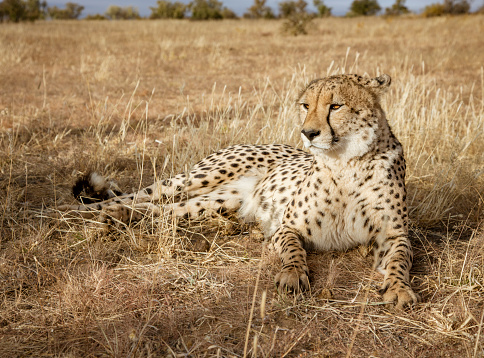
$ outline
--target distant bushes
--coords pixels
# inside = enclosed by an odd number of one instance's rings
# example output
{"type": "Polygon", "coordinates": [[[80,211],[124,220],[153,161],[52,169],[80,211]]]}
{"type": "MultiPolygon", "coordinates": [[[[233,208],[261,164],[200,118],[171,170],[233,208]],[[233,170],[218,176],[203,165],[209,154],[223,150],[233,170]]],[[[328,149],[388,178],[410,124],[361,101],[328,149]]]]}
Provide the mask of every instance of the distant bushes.
{"type": "Polygon", "coordinates": [[[377,0],[354,0],[350,7],[350,11],[346,15],[347,17],[364,16],[372,16],[377,14],[381,9],[380,5],[378,4],[377,0]]]}
{"type": "MultiPolygon", "coordinates": [[[[271,7],[267,5],[267,0],[253,0],[253,3],[242,16],[248,19],[272,19],[279,18],[284,19],[283,31],[295,35],[307,33],[307,29],[313,18],[318,17],[322,18],[332,16],[332,9],[324,4],[324,0],[312,0],[317,12],[311,12],[307,10],[307,2],[303,0],[288,0],[278,2],[278,15],[274,13],[271,7]]],[[[60,19],[64,20],[79,19],[85,7],[73,2],[65,3],[65,8],[48,7],[46,0],[2,0],[0,4],[0,22],[9,22],[32,21],[47,19],[60,19]]],[[[189,18],[193,20],[209,20],[232,19],[238,18],[236,13],[223,5],[223,0],[192,0],[188,5],[181,1],[157,0],[156,6],[150,7],[151,13],[149,19],[180,19],[189,18]]],[[[467,14],[471,11],[470,0],[443,0],[443,3],[434,3],[425,7],[422,16],[427,17],[467,14]]],[[[122,7],[111,4],[104,14],[88,15],[85,20],[121,20],[140,19],[141,17],[137,8],[132,6],[122,7]]],[[[346,16],[350,17],[359,16],[373,16],[381,14],[381,8],[377,0],[353,0],[346,16]]],[[[410,14],[409,10],[405,5],[406,0],[396,0],[392,6],[385,9],[383,16],[396,16],[410,14]]],[[[484,14],[484,6],[482,6],[474,13],[479,14],[484,14]]]]}
{"type": "Polygon", "coordinates": [[[26,21],[33,21],[41,19],[45,19],[47,15],[47,4],[45,1],[33,0],[21,1],[23,0],[5,0],[0,3],[0,22],[7,21],[15,22],[26,21]]]}
{"type": "Polygon", "coordinates": [[[177,1],[175,2],[168,1],[162,0],[157,0],[157,7],[150,7],[151,12],[150,19],[183,19],[187,10],[187,5],[177,1]]]}
{"type": "Polygon", "coordinates": [[[83,11],[84,7],[75,3],[69,2],[66,5],[64,9],[59,8],[56,6],[48,7],[46,1],[34,0],[5,0],[0,3],[0,22],[8,21],[13,22],[42,20],[47,18],[54,19],[78,19],[83,11]]]}
{"type": "Polygon", "coordinates": [[[244,18],[253,19],[272,19],[276,18],[272,10],[269,6],[266,6],[266,0],[254,0],[254,4],[250,7],[249,7],[247,12],[243,15],[244,18]]]}
{"type": "Polygon", "coordinates": [[[222,11],[222,2],[217,0],[194,0],[187,6],[191,12],[191,19],[196,20],[218,20],[223,18],[222,11]]]}
{"type": "Polygon", "coordinates": [[[405,0],[396,0],[394,4],[390,7],[385,9],[385,16],[398,16],[408,14],[410,13],[409,9],[405,6],[405,0]]]}
{"type": "Polygon", "coordinates": [[[447,15],[458,15],[465,14],[469,13],[470,9],[470,5],[469,1],[465,0],[444,0],[444,3],[436,3],[426,6],[424,10],[422,15],[425,17],[431,17],[447,15]]]}
{"type": "Polygon", "coordinates": [[[226,7],[224,7],[222,2],[217,0],[195,0],[187,5],[178,1],[174,2],[163,0],[157,0],[157,7],[150,7],[151,12],[150,19],[182,19],[186,17],[189,12],[191,14],[190,18],[194,20],[209,20],[232,19],[237,18],[236,13],[226,7]]]}
{"type": "Polygon", "coordinates": [[[86,20],[107,20],[107,18],[103,15],[99,14],[96,14],[92,15],[88,15],[83,19],[86,20]]]}
{"type": "Polygon", "coordinates": [[[78,4],[69,2],[66,4],[64,9],[61,9],[56,6],[50,7],[48,9],[48,13],[50,18],[53,19],[60,19],[65,20],[74,19],[78,19],[85,7],[78,4]]]}
{"type": "Polygon", "coordinates": [[[332,16],[332,9],[325,5],[323,1],[321,0],[313,0],[313,3],[317,10],[318,11],[317,16],[322,17],[327,17],[332,16]]]}
{"type": "Polygon", "coordinates": [[[307,5],[306,1],[302,0],[295,1],[284,1],[279,3],[279,12],[281,18],[285,19],[282,25],[282,31],[295,36],[307,34],[309,25],[314,17],[314,14],[309,14],[306,10],[307,5]]]}
{"type": "Polygon", "coordinates": [[[126,20],[139,19],[142,17],[140,17],[138,9],[134,7],[130,6],[126,7],[122,7],[114,5],[110,5],[105,13],[105,17],[112,20],[126,20]]]}

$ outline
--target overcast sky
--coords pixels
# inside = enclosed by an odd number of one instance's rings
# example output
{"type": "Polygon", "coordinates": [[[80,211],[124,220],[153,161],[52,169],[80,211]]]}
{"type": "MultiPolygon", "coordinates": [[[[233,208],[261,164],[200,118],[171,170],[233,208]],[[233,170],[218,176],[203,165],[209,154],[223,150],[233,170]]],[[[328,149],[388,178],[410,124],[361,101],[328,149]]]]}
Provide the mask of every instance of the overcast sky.
{"type": "MultiPolygon", "coordinates": [[[[82,16],[99,13],[103,14],[110,5],[127,6],[133,6],[138,8],[141,16],[148,16],[151,12],[149,7],[156,7],[156,0],[86,0],[82,1],[70,0],[63,1],[53,0],[46,0],[49,6],[57,6],[63,8],[66,2],[70,1],[81,5],[85,7],[82,16]]],[[[325,0],[324,2],[327,6],[332,8],[333,15],[340,16],[346,14],[353,0],[325,0]]],[[[223,4],[237,13],[241,15],[255,2],[252,0],[222,0],[223,4]]],[[[426,5],[438,2],[443,2],[443,0],[407,0],[405,4],[411,11],[417,12],[421,12],[426,5]]],[[[391,6],[396,0],[377,0],[382,8],[391,6]]],[[[268,0],[266,4],[276,10],[280,1],[276,0],[268,0]]],[[[473,10],[483,4],[484,0],[471,0],[473,10]]],[[[314,10],[313,4],[312,0],[306,0],[310,6],[310,10],[314,10]]],[[[186,3],[190,0],[177,0],[186,3]]]]}

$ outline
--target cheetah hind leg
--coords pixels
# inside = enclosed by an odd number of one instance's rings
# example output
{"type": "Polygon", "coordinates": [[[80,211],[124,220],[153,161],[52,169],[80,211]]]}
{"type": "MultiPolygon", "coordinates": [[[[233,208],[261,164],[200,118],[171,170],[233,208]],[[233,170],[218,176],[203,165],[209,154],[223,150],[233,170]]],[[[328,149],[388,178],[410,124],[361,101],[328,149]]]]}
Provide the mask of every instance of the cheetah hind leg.
{"type": "Polygon", "coordinates": [[[114,203],[102,208],[100,221],[104,223],[120,222],[126,224],[139,221],[146,216],[160,216],[166,214],[170,214],[175,216],[196,219],[205,211],[209,211],[221,213],[229,211],[235,211],[240,208],[241,202],[241,195],[232,191],[228,191],[224,187],[207,194],[201,195],[182,201],[174,203],[162,205],[158,205],[150,202],[135,203],[131,205],[120,203],[114,203]]]}
{"type": "Polygon", "coordinates": [[[145,213],[150,212],[158,213],[154,205],[149,205],[148,203],[157,201],[164,197],[173,197],[184,190],[186,181],[184,173],[168,179],[158,181],[136,193],[127,194],[121,192],[113,182],[107,180],[96,172],[92,172],[78,178],[72,189],[72,195],[81,203],[59,205],[56,211],[49,214],[54,217],[62,217],[64,212],[87,219],[96,217],[101,213],[101,217],[111,218],[126,223],[140,219],[145,213]],[[137,205],[142,203],[147,205],[137,205]]]}
{"type": "MultiPolygon", "coordinates": [[[[193,170],[189,173],[188,177],[184,174],[179,174],[168,179],[160,180],[136,193],[128,194],[123,194],[118,190],[113,190],[111,182],[107,182],[103,177],[96,173],[91,173],[79,178],[73,188],[73,194],[78,200],[82,199],[81,204],[69,205],[69,204],[57,206],[57,212],[51,214],[55,217],[62,217],[61,212],[70,212],[84,218],[92,218],[99,214],[99,212],[104,211],[106,216],[111,216],[115,219],[123,221],[139,217],[144,212],[150,212],[159,213],[153,206],[148,204],[144,205],[137,205],[139,204],[159,201],[162,197],[169,198],[173,198],[180,194],[185,194],[190,197],[200,197],[206,194],[210,194],[217,191],[217,185],[221,185],[206,175],[199,174],[196,168],[203,166],[208,157],[195,165],[193,170]],[[141,212],[137,214],[132,213],[137,211],[141,212]]],[[[214,200],[228,200],[231,198],[216,198],[214,200]]],[[[236,179],[230,177],[225,184],[236,179]]],[[[229,207],[234,205],[229,202],[229,207]]],[[[219,188],[223,188],[223,184],[219,188]]]]}

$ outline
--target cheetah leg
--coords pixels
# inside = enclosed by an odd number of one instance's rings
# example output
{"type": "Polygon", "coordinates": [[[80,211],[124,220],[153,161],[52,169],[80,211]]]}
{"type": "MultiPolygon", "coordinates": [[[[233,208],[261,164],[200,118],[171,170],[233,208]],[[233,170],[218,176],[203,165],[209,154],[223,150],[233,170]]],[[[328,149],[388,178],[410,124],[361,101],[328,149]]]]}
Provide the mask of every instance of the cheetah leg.
{"type": "Polygon", "coordinates": [[[228,211],[235,211],[239,209],[241,205],[242,199],[238,194],[234,194],[229,192],[224,189],[219,189],[207,194],[198,196],[184,201],[163,206],[165,210],[170,212],[177,217],[185,217],[196,218],[206,211],[211,211],[221,213],[228,211]]]}
{"type": "Polygon", "coordinates": [[[282,289],[287,289],[296,292],[309,289],[308,269],[306,261],[306,253],[299,235],[295,230],[285,226],[281,226],[275,233],[272,238],[272,242],[282,261],[282,268],[275,278],[276,286],[282,289]]]}
{"type": "MultiPolygon", "coordinates": [[[[189,197],[199,196],[213,192],[216,187],[220,187],[238,179],[244,173],[233,173],[234,169],[227,164],[223,167],[219,166],[218,170],[208,171],[203,172],[202,168],[210,166],[209,156],[195,165],[188,175],[180,174],[168,179],[160,180],[136,193],[126,194],[106,200],[101,202],[89,204],[61,205],[56,208],[61,212],[74,211],[80,216],[86,218],[92,218],[100,211],[109,206],[119,206],[119,204],[126,206],[132,206],[139,203],[154,202],[159,201],[162,197],[169,198],[179,194],[185,194],[189,197]]],[[[115,211],[113,208],[105,209],[111,212],[115,211]]],[[[60,214],[52,214],[58,217],[63,216],[60,214]]]]}
{"type": "Polygon", "coordinates": [[[79,216],[83,218],[92,218],[98,215],[102,211],[106,212],[107,215],[112,212],[120,211],[121,212],[113,217],[123,217],[128,214],[122,212],[127,212],[127,208],[134,208],[137,204],[151,201],[151,196],[140,192],[136,194],[130,194],[109,199],[102,202],[87,204],[61,205],[57,207],[58,212],[51,214],[56,217],[61,217],[63,216],[62,212],[68,212],[70,213],[75,212],[76,216],[79,216]]]}
{"type": "Polygon", "coordinates": [[[62,205],[57,208],[60,211],[76,211],[81,212],[81,217],[92,217],[96,211],[99,211],[109,206],[127,205],[130,206],[140,203],[159,201],[162,197],[172,197],[178,194],[185,192],[190,196],[195,196],[209,192],[214,189],[203,185],[203,180],[197,179],[187,180],[185,174],[180,174],[169,179],[157,181],[150,186],[143,189],[136,193],[130,194],[126,194],[106,200],[101,202],[89,204],[62,205]]]}
{"type": "MultiPolygon", "coordinates": [[[[183,201],[171,204],[159,205],[149,202],[135,203],[133,204],[110,202],[114,204],[102,207],[100,221],[107,223],[114,221],[128,224],[132,222],[140,221],[143,217],[151,215],[156,216],[160,216],[164,214],[171,214],[177,217],[183,217],[198,218],[205,210],[211,210],[215,212],[234,211],[240,207],[241,203],[241,198],[238,193],[230,192],[224,189],[219,189],[208,194],[202,195],[183,201]]],[[[92,211],[86,213],[94,213],[92,211]]]]}
{"type": "Polygon", "coordinates": [[[402,235],[387,238],[380,244],[375,252],[375,265],[384,275],[384,280],[380,292],[383,296],[383,301],[395,303],[395,309],[402,309],[406,306],[414,304],[419,300],[410,285],[409,274],[412,263],[413,255],[410,243],[407,236],[402,235]]]}

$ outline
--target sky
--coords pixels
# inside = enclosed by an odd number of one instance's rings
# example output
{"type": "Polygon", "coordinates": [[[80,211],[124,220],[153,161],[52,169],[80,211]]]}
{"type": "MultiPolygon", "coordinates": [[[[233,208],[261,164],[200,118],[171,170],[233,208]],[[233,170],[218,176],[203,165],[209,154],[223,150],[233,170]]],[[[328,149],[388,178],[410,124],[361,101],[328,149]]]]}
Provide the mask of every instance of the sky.
{"type": "MultiPolygon", "coordinates": [[[[85,6],[81,16],[83,17],[87,15],[99,13],[103,14],[110,5],[127,6],[132,6],[137,7],[141,16],[149,16],[151,13],[149,7],[156,7],[156,0],[76,0],[67,0],[63,1],[55,0],[47,0],[48,5],[64,8],[66,2],[70,1],[85,6]]],[[[324,2],[328,7],[332,8],[333,15],[340,16],[346,14],[353,0],[325,0],[324,2]]],[[[253,0],[222,0],[223,5],[236,12],[238,15],[242,15],[254,2],[253,0]]],[[[410,10],[417,13],[421,12],[426,5],[438,2],[443,2],[443,0],[407,0],[405,4],[410,10]]],[[[394,0],[377,0],[382,8],[389,7],[396,1],[394,0]]],[[[266,4],[277,11],[279,1],[277,0],[268,0],[266,4]]],[[[471,2],[473,10],[484,4],[484,0],[475,0],[471,2]]],[[[310,10],[315,11],[312,0],[306,0],[309,5],[310,10]]],[[[190,0],[177,0],[186,3],[190,0]]]]}

